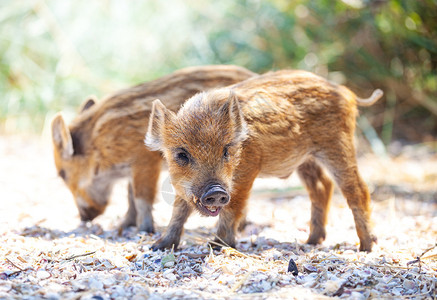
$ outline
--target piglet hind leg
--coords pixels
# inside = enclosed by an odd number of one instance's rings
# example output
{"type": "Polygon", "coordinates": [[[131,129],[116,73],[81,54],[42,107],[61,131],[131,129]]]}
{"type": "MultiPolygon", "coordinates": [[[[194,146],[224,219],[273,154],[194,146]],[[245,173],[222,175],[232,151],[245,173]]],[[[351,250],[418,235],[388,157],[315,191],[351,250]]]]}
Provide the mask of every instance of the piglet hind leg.
{"type": "Polygon", "coordinates": [[[343,144],[336,149],[334,145],[330,150],[325,152],[325,157],[324,161],[333,174],[336,181],[347,201],[349,207],[352,211],[358,236],[360,240],[360,251],[371,252],[373,243],[376,242],[376,237],[371,233],[370,216],[371,211],[370,206],[370,196],[367,185],[364,182],[359,174],[352,141],[350,141],[349,146],[346,150],[343,144]]]}
{"type": "Polygon", "coordinates": [[[326,232],[325,228],[327,220],[327,216],[333,191],[333,184],[331,179],[327,176],[323,170],[312,158],[300,165],[298,169],[298,174],[301,180],[308,192],[312,204],[311,209],[310,234],[307,243],[310,244],[318,244],[324,241],[326,237],[326,232]]]}
{"type": "Polygon", "coordinates": [[[144,153],[143,156],[149,158],[146,160],[138,160],[132,165],[133,187],[133,199],[136,212],[136,224],[139,231],[144,231],[150,233],[154,233],[155,231],[152,211],[158,189],[159,176],[161,169],[161,163],[162,159],[159,153],[156,153],[148,151],[148,153],[144,153]]]}
{"type": "Polygon", "coordinates": [[[173,205],[173,210],[171,219],[169,224],[164,235],[156,242],[152,246],[152,250],[165,249],[171,249],[172,247],[177,248],[179,244],[181,236],[183,232],[184,225],[192,211],[192,208],[189,203],[177,196],[173,205]]]}
{"type": "Polygon", "coordinates": [[[119,226],[121,230],[125,229],[131,226],[136,226],[136,217],[137,215],[134,201],[133,188],[131,182],[129,182],[128,187],[128,210],[121,225],[119,226]]]}

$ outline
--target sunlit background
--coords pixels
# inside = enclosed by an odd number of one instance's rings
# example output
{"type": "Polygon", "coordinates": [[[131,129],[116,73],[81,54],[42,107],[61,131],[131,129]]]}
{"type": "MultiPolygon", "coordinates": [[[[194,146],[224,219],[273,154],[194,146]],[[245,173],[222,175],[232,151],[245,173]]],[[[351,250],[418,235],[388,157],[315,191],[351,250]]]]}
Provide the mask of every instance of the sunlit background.
{"type": "Polygon", "coordinates": [[[347,85],[360,96],[367,97],[374,88],[382,88],[385,93],[384,99],[371,108],[363,110],[360,127],[370,139],[376,139],[388,146],[394,140],[418,143],[433,143],[437,132],[437,0],[411,1],[376,1],[354,0],[332,1],[287,1],[229,0],[210,2],[170,0],[162,1],[112,1],[0,0],[0,133],[24,133],[43,134],[56,111],[62,111],[68,116],[73,116],[81,102],[91,93],[100,97],[126,87],[159,77],[182,67],[207,64],[236,64],[258,72],[287,68],[308,69],[335,82],[347,85]],[[368,129],[367,122],[376,130],[368,129]]]}

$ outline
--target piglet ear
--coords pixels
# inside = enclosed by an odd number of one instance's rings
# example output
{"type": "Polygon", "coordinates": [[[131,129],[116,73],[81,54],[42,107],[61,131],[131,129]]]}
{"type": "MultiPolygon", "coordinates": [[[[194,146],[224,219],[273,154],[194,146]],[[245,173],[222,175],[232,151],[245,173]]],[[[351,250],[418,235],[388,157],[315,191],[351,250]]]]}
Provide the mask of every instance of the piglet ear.
{"type": "Polygon", "coordinates": [[[74,152],[71,134],[68,128],[65,124],[62,114],[58,113],[53,120],[51,125],[52,131],[52,139],[55,149],[55,151],[59,151],[62,158],[67,159],[72,157],[74,152]]]}
{"type": "Polygon", "coordinates": [[[81,113],[87,110],[94,105],[97,101],[97,97],[93,95],[89,96],[87,98],[81,106],[79,110],[81,113]]]}
{"type": "Polygon", "coordinates": [[[171,120],[174,114],[165,107],[159,99],[156,99],[153,103],[152,110],[149,121],[148,128],[145,138],[145,144],[150,150],[157,151],[162,149],[163,147],[162,132],[164,127],[167,122],[171,120]]]}
{"type": "Polygon", "coordinates": [[[231,121],[235,130],[234,133],[234,142],[237,143],[244,141],[247,138],[248,134],[248,130],[246,122],[244,119],[238,98],[235,93],[231,90],[229,97],[229,113],[231,121]]]}

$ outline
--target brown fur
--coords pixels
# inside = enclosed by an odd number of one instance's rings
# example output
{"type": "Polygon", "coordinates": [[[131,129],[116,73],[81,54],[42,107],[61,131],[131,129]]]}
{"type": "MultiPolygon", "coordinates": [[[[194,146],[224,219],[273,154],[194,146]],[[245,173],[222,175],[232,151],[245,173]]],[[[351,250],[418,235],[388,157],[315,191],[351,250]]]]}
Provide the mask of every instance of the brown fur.
{"type": "MultiPolygon", "coordinates": [[[[322,164],[328,169],[344,195],[353,213],[360,242],[360,250],[370,251],[375,240],[370,230],[370,199],[368,189],[358,172],[353,141],[358,104],[369,105],[383,95],[379,89],[368,99],[359,99],[347,88],[333,84],[320,77],[306,71],[280,71],[255,77],[229,87],[195,95],[184,104],[177,114],[166,109],[159,101],[155,101],[145,145],[162,151],[168,163],[170,173],[179,201],[185,200],[188,205],[207,215],[199,200],[199,191],[210,182],[217,182],[232,195],[229,204],[221,208],[217,235],[230,246],[235,246],[235,233],[244,214],[253,181],[258,176],[271,176],[286,178],[296,169],[309,194],[312,204],[309,243],[316,244],[325,240],[325,225],[333,188],[333,183],[318,164],[322,164]],[[189,157],[188,162],[181,164],[178,160],[182,150],[189,157]]],[[[183,209],[184,214],[176,207],[173,216],[166,234],[153,247],[158,248],[177,246],[188,209],[183,209]]],[[[205,206],[212,211],[216,211],[217,207],[205,206]]]]}
{"type": "Polygon", "coordinates": [[[158,179],[163,158],[160,153],[151,151],[144,147],[144,138],[153,100],[160,97],[170,110],[177,111],[184,100],[201,91],[229,85],[247,79],[255,74],[243,68],[234,66],[203,66],[183,69],[167,76],[119,92],[98,103],[93,99],[87,99],[80,109],[80,113],[67,128],[61,114],[55,117],[52,124],[55,162],[58,172],[74,195],[82,220],[91,220],[103,212],[107,206],[112,186],[115,180],[124,177],[129,177],[129,207],[122,227],[136,225],[142,230],[153,232],[152,206],[156,196],[158,179]]]}

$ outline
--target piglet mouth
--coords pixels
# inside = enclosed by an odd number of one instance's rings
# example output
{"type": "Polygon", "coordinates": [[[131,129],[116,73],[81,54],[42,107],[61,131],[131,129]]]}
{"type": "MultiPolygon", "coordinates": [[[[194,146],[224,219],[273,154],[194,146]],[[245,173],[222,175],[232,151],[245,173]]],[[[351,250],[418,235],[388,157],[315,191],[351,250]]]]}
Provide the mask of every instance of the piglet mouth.
{"type": "Polygon", "coordinates": [[[201,200],[197,200],[195,203],[196,207],[198,210],[202,215],[215,217],[216,216],[219,214],[222,208],[222,206],[208,206],[204,205],[199,201],[201,200]]]}

